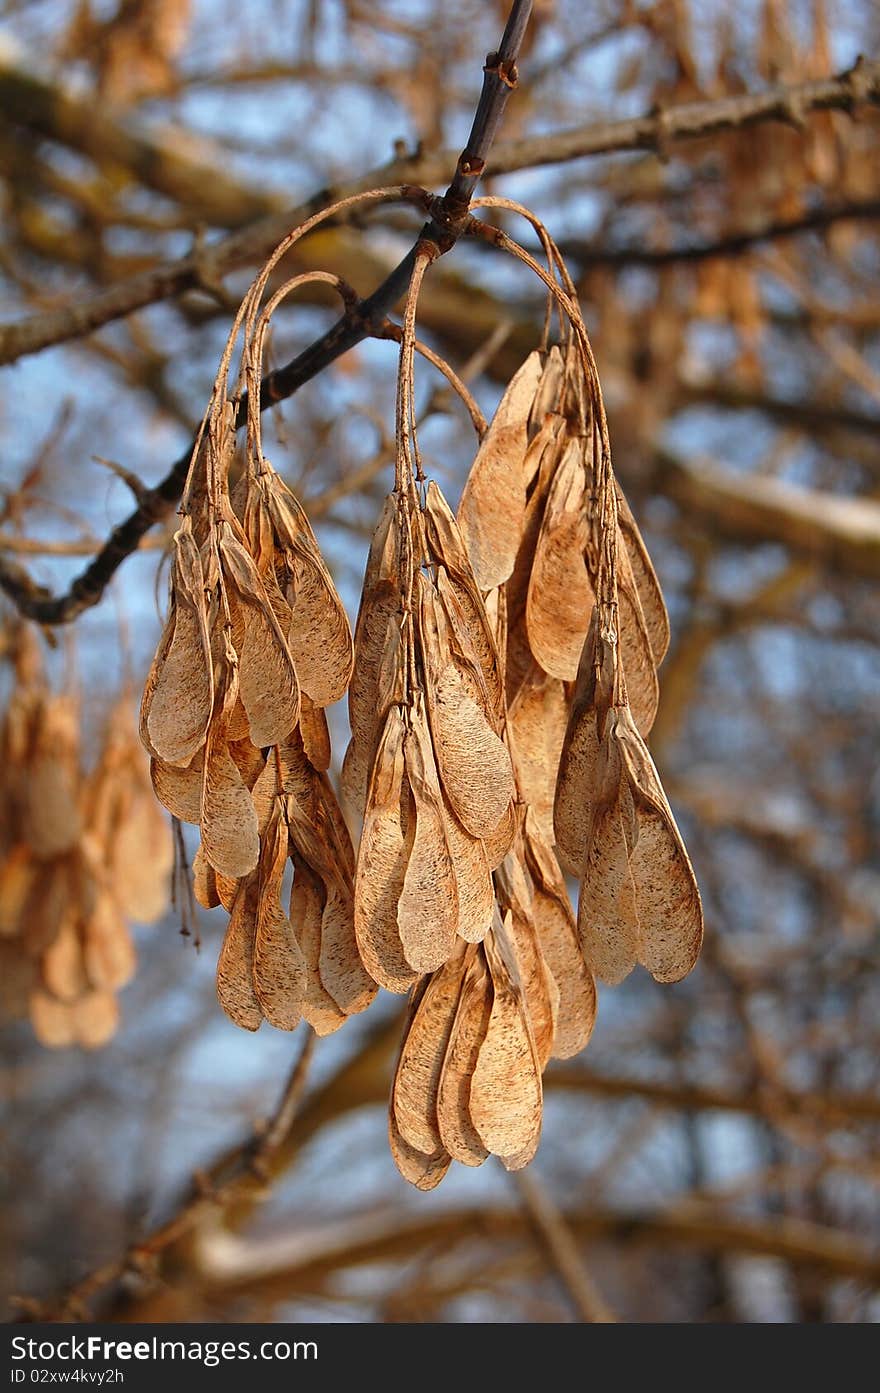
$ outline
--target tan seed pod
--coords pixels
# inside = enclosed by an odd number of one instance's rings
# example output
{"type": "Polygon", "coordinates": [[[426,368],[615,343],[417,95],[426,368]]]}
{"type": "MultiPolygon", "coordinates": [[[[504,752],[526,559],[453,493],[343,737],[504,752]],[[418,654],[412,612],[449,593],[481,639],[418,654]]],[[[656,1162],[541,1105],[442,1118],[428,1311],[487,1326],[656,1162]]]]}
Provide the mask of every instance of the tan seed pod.
{"type": "Polygon", "coordinates": [[[68,1008],[71,1014],[75,1041],[84,1049],[91,1050],[102,1048],[114,1036],[119,1024],[119,1007],[117,999],[111,991],[95,989],[81,997],[68,1008]]]}
{"type": "Polygon", "coordinates": [[[405,959],[412,969],[420,973],[433,972],[442,966],[452,950],[459,921],[458,893],[455,874],[447,840],[442,798],[423,706],[419,700],[410,713],[411,726],[404,736],[404,760],[412,801],[414,832],[397,911],[398,929],[405,959]]]}
{"type": "Polygon", "coordinates": [[[70,1003],[63,1002],[42,988],[36,988],[31,994],[29,1001],[29,1014],[36,1038],[43,1045],[49,1048],[63,1048],[75,1044],[76,1034],[74,1021],[70,1003]]]}
{"type": "Polygon", "coordinates": [[[579,944],[576,923],[565,881],[551,848],[544,836],[532,809],[526,809],[524,844],[527,867],[532,881],[532,909],[534,923],[545,961],[558,987],[559,998],[552,1054],[554,1058],[566,1059],[578,1054],[588,1043],[595,1021],[597,1000],[594,978],[586,964],[579,944]]]}
{"type": "Polygon", "coordinates": [[[547,840],[553,842],[553,809],[558,771],[568,720],[568,705],[562,681],[548,677],[535,668],[531,676],[525,679],[511,704],[508,727],[508,737],[513,753],[520,795],[533,812],[547,840]]]}
{"type": "Polygon", "coordinates": [[[157,798],[170,814],[182,821],[198,824],[201,817],[202,788],[204,779],[204,752],[199,751],[188,766],[179,766],[167,763],[154,756],[150,762],[152,786],[157,798]]]}
{"type": "Polygon", "coordinates": [[[491,870],[483,843],[471,837],[460,824],[447,800],[443,799],[442,806],[445,840],[450,854],[455,881],[458,911],[457,930],[460,936],[470,942],[481,942],[492,922],[494,907],[494,891],[491,870]]]}
{"type": "Polygon", "coordinates": [[[658,579],[640,531],[627,501],[619,487],[617,495],[618,523],[622,542],[627,554],[635,586],[640,602],[655,664],[659,666],[665,656],[670,641],[669,618],[658,579]]]}
{"type": "Polygon", "coordinates": [[[432,738],[442,784],[453,810],[465,829],[474,837],[487,837],[497,828],[514,797],[514,783],[508,752],[466,691],[460,674],[451,662],[427,688],[428,709],[432,738]]]}
{"type": "Polygon", "coordinates": [[[259,835],[257,819],[250,793],[229,751],[226,736],[224,712],[233,708],[236,694],[234,676],[226,690],[220,712],[212,721],[207,740],[204,764],[200,822],[203,850],[209,861],[220,874],[236,879],[245,876],[256,866],[259,856],[259,835]]]}
{"type": "Polygon", "coordinates": [[[256,565],[244,546],[227,526],[220,539],[219,550],[223,576],[226,581],[231,608],[234,595],[240,605],[238,616],[233,615],[233,627],[239,620],[241,638],[236,637],[240,699],[247,713],[251,740],[259,749],[281,742],[297,723],[299,716],[299,688],[293,660],[267,596],[256,565]]]}
{"type": "Polygon", "coordinates": [[[157,654],[157,666],[148,679],[142,709],[142,729],[146,729],[148,750],[171,764],[187,764],[204,743],[214,701],[212,667],[205,601],[205,582],[200,556],[188,520],[184,520],[174,539],[174,557],[171,580],[174,627],[166,650],[163,641],[157,654]]]}
{"type": "Polygon", "coordinates": [[[299,728],[306,754],[312,766],[318,771],[325,772],[329,769],[331,761],[331,743],[327,719],[323,709],[315,704],[304,689],[301,695],[301,704],[299,728]]]}
{"type": "Polygon", "coordinates": [[[443,1150],[437,1117],[437,1100],[443,1063],[451,1032],[462,979],[470,958],[478,949],[460,942],[451,957],[429,980],[405,1036],[392,1092],[392,1112],[403,1140],[426,1156],[443,1150]]]}
{"type": "Polygon", "coordinates": [[[481,951],[474,956],[464,976],[449,1041],[442,1066],[438,1095],[438,1126],[443,1146],[453,1159],[470,1166],[480,1165],[489,1154],[471,1120],[470,1109],[471,1082],[480,1050],[487,1032],[493,1003],[492,984],[484,956],[481,951]]]}
{"type": "Polygon", "coordinates": [[[526,501],[526,487],[524,465],[528,442],[528,419],[540,380],[543,366],[540,353],[535,351],[526,359],[509,384],[479,448],[462,495],[457,518],[478,583],[484,592],[505,582],[512,572],[522,533],[526,501]]]}
{"type": "Polygon", "coordinates": [[[350,884],[339,876],[326,882],[326,899],[321,920],[318,967],[321,983],[337,1007],[348,1016],[365,1010],[376,995],[377,987],[364,966],[358,950],[354,924],[354,899],[350,884]]]}
{"type": "Polygon", "coordinates": [[[397,919],[397,907],[402,893],[414,827],[413,820],[405,811],[409,794],[405,773],[403,744],[404,726],[399,708],[393,707],[388,714],[376,757],[367,800],[367,809],[359,847],[355,883],[355,930],[358,949],[367,971],[378,984],[395,993],[407,991],[417,975],[406,961],[401,947],[397,919]]]}
{"type": "Polygon", "coordinates": [[[40,871],[26,843],[18,843],[10,848],[0,861],[0,938],[14,938],[20,933],[22,926],[22,917],[40,871]]]}
{"type": "Polygon", "coordinates": [[[90,988],[84,961],[83,948],[78,926],[76,908],[70,905],[59,924],[54,939],[42,956],[40,964],[41,974],[46,988],[58,1000],[66,1002],[74,1001],[90,988]]]}
{"type": "Polygon", "coordinates": [[[322,984],[319,964],[322,942],[322,922],[325,900],[323,885],[319,877],[299,858],[294,856],[295,871],[290,896],[289,915],[307,966],[306,984],[302,1004],[302,1015],[319,1036],[330,1034],[348,1019],[322,984]]]}
{"type": "Polygon", "coordinates": [[[259,872],[255,869],[238,882],[227,928],[217,965],[217,995],[223,1009],[234,1023],[250,1031],[258,1030],[263,1020],[263,1012],[254,987],[253,976],[254,948],[259,897],[259,872]]]}
{"type": "Polygon", "coordinates": [[[124,986],[133,976],[136,965],[135,950],[128,927],[112,894],[105,888],[100,888],[90,913],[83,920],[81,929],[83,958],[87,978],[92,988],[115,991],[124,986]]]}
{"type": "Polygon", "coordinates": [[[283,1030],[293,1030],[301,1019],[307,972],[306,962],[290,921],[280,906],[280,895],[287,858],[287,830],[281,821],[280,808],[276,810],[263,836],[258,873],[259,884],[253,955],[253,978],[254,992],[263,1015],[271,1025],[283,1030]]]}
{"type": "Polygon", "coordinates": [[[585,479],[578,440],[571,440],[566,449],[552,483],[535,549],[526,603],[526,625],[530,647],[541,668],[550,676],[572,681],[576,676],[595,598],[584,559],[587,536],[587,520],[584,505],[585,479]]]}
{"type": "Polygon", "coordinates": [[[389,1143],[394,1162],[403,1178],[420,1190],[426,1192],[437,1187],[448,1171],[451,1159],[449,1155],[442,1147],[428,1155],[423,1154],[404,1140],[399,1131],[393,1115],[389,1115],[389,1143]]]}
{"type": "Polygon", "coordinates": [[[469,1107],[474,1127],[487,1150],[500,1157],[508,1169],[524,1166],[534,1155],[540,1136],[543,1104],[540,1065],[511,946],[509,929],[499,918],[483,945],[493,985],[493,1000],[489,1022],[472,1077],[469,1107]]]}

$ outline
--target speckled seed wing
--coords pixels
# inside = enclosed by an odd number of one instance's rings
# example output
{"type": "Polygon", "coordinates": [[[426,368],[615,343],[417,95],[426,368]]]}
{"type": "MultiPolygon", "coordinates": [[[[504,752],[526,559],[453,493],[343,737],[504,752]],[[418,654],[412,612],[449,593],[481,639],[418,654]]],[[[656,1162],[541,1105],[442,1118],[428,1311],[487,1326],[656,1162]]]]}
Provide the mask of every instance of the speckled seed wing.
{"type": "Polygon", "coordinates": [[[555,857],[537,822],[532,809],[527,809],[524,842],[527,864],[533,882],[533,910],[534,922],[544,958],[560,990],[552,1057],[564,1059],[572,1057],[585,1047],[591,1035],[596,1015],[596,989],[592,973],[585,963],[578,939],[576,922],[565,881],[555,857]]]}
{"type": "Polygon", "coordinates": [[[553,806],[561,755],[568,719],[568,706],[562,682],[540,673],[536,669],[531,680],[526,678],[511,704],[509,720],[509,736],[512,746],[521,797],[533,811],[547,840],[553,841],[553,806]]]}
{"type": "Polygon", "coordinates": [[[354,902],[351,886],[340,878],[329,879],[326,886],[326,900],[322,916],[319,967],[321,982],[335,1004],[347,1015],[363,1011],[375,997],[378,988],[364,966],[358,951],[354,925],[354,902]]]}
{"type": "Polygon", "coordinates": [[[152,785],[157,798],[170,814],[182,821],[197,824],[200,820],[204,762],[203,751],[198,751],[188,766],[181,766],[170,764],[154,756],[151,760],[150,767],[152,785]]]}
{"type": "MultiPolygon", "coordinates": [[[[640,933],[634,885],[630,865],[630,850],[632,843],[632,802],[627,785],[622,786],[622,771],[616,774],[610,770],[600,790],[598,802],[592,814],[579,897],[578,930],[586,962],[600,980],[615,984],[624,979],[638,962],[640,933]]],[[[609,765],[620,764],[613,750],[609,752],[609,765]]]]}
{"type": "Polygon", "coordinates": [[[392,1093],[393,1115],[403,1140],[424,1154],[431,1155],[443,1149],[437,1116],[437,1100],[443,1063],[452,1028],[461,983],[469,955],[476,951],[475,947],[461,943],[455,953],[443,967],[431,976],[405,1035],[392,1093]]]}
{"type": "Polygon", "coordinates": [[[638,829],[629,861],[639,922],[639,961],[660,981],[677,981],[687,975],[696,963],[702,945],[703,919],[699,890],[688,855],[648,751],[627,711],[619,712],[616,730],[633,798],[638,829]]]}
{"type": "Polygon", "coordinates": [[[421,1191],[430,1191],[438,1186],[448,1171],[451,1161],[449,1154],[442,1147],[426,1155],[410,1145],[401,1135],[396,1123],[394,1116],[389,1114],[389,1144],[395,1164],[402,1177],[421,1191]]]}
{"type": "Polygon", "coordinates": [[[397,922],[397,907],[403,887],[412,835],[411,820],[407,815],[408,783],[405,778],[403,746],[404,727],[399,708],[393,707],[388,714],[377,752],[367,800],[367,809],[359,847],[355,880],[355,931],[358,948],[366,969],[374,980],[390,991],[401,992],[408,990],[416,975],[404,959],[397,922]]]}
{"type": "Polygon", "coordinates": [[[469,1108],[474,1126],[484,1146],[507,1164],[514,1161],[523,1166],[534,1154],[540,1137],[542,1114],[541,1072],[534,1040],[524,1005],[522,988],[515,978],[515,965],[510,947],[505,953],[499,946],[498,935],[507,933],[502,924],[498,922],[483,944],[493,984],[493,1001],[489,1022],[472,1077],[469,1108]]]}
{"type": "Polygon", "coordinates": [[[246,875],[256,866],[259,855],[259,837],[257,819],[250,793],[228,750],[224,713],[234,705],[235,685],[234,674],[227,689],[221,710],[212,722],[207,741],[204,765],[200,823],[204,853],[218,873],[237,879],[246,875]]]}
{"type": "Polygon", "coordinates": [[[281,742],[297,723],[299,716],[299,688],[293,660],[268,599],[255,564],[243,545],[227,530],[220,544],[221,565],[228,586],[230,605],[235,594],[240,605],[239,617],[241,638],[237,640],[239,667],[239,694],[248,718],[251,741],[260,749],[281,742]]]}
{"type": "Polygon", "coordinates": [[[471,1082],[479,1053],[488,1028],[493,999],[492,984],[483,953],[477,952],[470,964],[462,982],[451,1033],[442,1067],[438,1095],[438,1125],[442,1143],[453,1159],[469,1166],[479,1166],[489,1155],[470,1118],[470,1100],[471,1082]]]}
{"type": "Polygon", "coordinates": [[[528,442],[528,420],[542,371],[541,355],[535,350],[526,360],[509,384],[479,448],[462,495],[457,518],[477,580],[482,590],[488,590],[504,582],[512,572],[522,533],[526,500],[525,459],[528,442]]]}
{"type": "Polygon", "coordinates": [[[466,691],[460,675],[451,662],[427,688],[428,706],[432,738],[443,788],[454,811],[465,829],[474,837],[488,836],[499,824],[514,796],[514,783],[508,752],[466,691]]]}
{"type": "Polygon", "coordinates": [[[186,520],[174,539],[175,553],[172,574],[174,629],[163,659],[147,681],[145,722],[149,744],[155,754],[170,763],[187,764],[204,743],[214,701],[213,676],[205,599],[205,586],[200,554],[186,520]]]}
{"type": "Polygon", "coordinates": [[[254,991],[264,1017],[277,1029],[292,1030],[300,1022],[307,975],[306,963],[290,921],[279,904],[288,846],[287,830],[277,809],[264,834],[259,866],[259,893],[253,963],[254,991]]]}
{"type": "Polygon", "coordinates": [[[659,666],[668,648],[670,637],[668,614],[658,579],[640,531],[627,501],[619,487],[617,493],[618,520],[622,542],[626,550],[636,589],[641,605],[655,663],[659,666]]]}
{"type": "Polygon", "coordinates": [[[410,728],[404,736],[405,767],[411,795],[415,827],[397,912],[398,927],[405,960],[418,973],[434,972],[445,963],[454,945],[459,916],[457,885],[447,839],[441,792],[423,705],[418,700],[410,713],[410,728]]]}
{"type": "Polygon", "coordinates": [[[541,668],[550,676],[572,681],[576,676],[595,598],[584,559],[587,536],[587,519],[584,505],[585,479],[578,442],[573,440],[566,449],[552,484],[535,549],[526,603],[526,624],[530,648],[541,668]]]}
{"type": "Polygon", "coordinates": [[[464,830],[446,799],[442,803],[445,836],[451,859],[455,878],[458,908],[457,930],[460,936],[470,942],[481,942],[492,922],[494,907],[494,890],[490,868],[483,843],[472,837],[464,830]]]}
{"type": "Polygon", "coordinates": [[[325,897],[322,883],[318,877],[299,857],[294,856],[295,868],[289,903],[289,917],[304,957],[307,968],[306,985],[302,1003],[302,1015],[320,1037],[330,1034],[346,1021],[346,1016],[323,986],[319,966],[322,932],[322,919],[325,897]]]}
{"type": "Polygon", "coordinates": [[[255,1032],[262,1023],[263,1012],[256,994],[253,981],[254,948],[259,894],[259,874],[255,868],[249,875],[239,881],[217,967],[217,995],[223,1009],[233,1022],[245,1029],[255,1032]]]}
{"type": "Polygon", "coordinates": [[[659,684],[650,639],[627,553],[625,548],[618,552],[618,591],[620,656],[625,677],[630,708],[639,730],[646,736],[655,720],[659,699],[659,684]]]}

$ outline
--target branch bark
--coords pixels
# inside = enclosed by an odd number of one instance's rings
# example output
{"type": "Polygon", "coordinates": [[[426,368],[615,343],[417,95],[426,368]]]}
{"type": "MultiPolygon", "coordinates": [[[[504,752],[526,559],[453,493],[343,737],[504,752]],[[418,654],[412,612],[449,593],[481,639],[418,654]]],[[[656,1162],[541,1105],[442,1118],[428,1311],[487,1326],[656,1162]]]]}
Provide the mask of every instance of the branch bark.
{"type": "MultiPolygon", "coordinates": [[[[0,328],[0,365],[85,334],[145,306],[219,280],[225,273],[264,257],[289,229],[332,201],[373,187],[407,181],[429,186],[443,181],[455,164],[455,152],[444,151],[428,157],[395,160],[348,184],[319,191],[300,205],[257,222],[207,248],[196,251],[177,261],[166,263],[96,295],[89,300],[0,328]]],[[[739,129],[770,120],[802,121],[811,111],[833,109],[855,112],[862,105],[880,103],[880,62],[861,61],[851,71],[820,81],[775,87],[764,93],[682,104],[638,118],[589,124],[570,130],[496,145],[486,167],[489,177],[592,156],[647,149],[662,152],[675,142],[696,139],[718,131],[739,129]]]]}

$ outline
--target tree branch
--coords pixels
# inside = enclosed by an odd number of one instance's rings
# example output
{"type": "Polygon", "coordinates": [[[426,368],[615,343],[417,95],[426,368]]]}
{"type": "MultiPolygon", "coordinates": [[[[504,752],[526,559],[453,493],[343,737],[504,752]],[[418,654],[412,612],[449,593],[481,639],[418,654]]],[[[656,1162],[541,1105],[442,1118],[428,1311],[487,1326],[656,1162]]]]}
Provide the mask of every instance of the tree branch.
{"type": "MultiPolygon", "coordinates": [[[[471,168],[466,150],[445,196],[433,199],[424,190],[403,186],[400,198],[427,203],[429,218],[409,252],[371,295],[351,306],[336,324],[290,363],[264,376],[260,389],[260,410],[284,399],[366,337],[382,333],[389,312],[403,295],[411,277],[418,247],[429,240],[442,256],[454,246],[466,222],[467,208],[481,170],[471,168]]],[[[182,492],[193,447],[189,446],[158,486],[146,491],[138,508],[112,532],[106,544],[65,594],[55,597],[34,586],[19,566],[0,560],[0,587],[26,617],[46,625],[64,624],[98,602],[120,563],[137,548],[146,531],[170,511],[182,492]]],[[[514,0],[498,54],[488,55],[483,86],[469,141],[470,149],[486,153],[516,82],[516,59],[532,8],[532,0],[514,0]]],[[[240,400],[236,428],[247,421],[247,395],[240,400]]]]}
{"type": "Polygon", "coordinates": [[[582,270],[598,267],[621,268],[633,265],[656,267],[682,263],[739,256],[758,244],[823,230],[839,222],[874,220],[880,218],[880,199],[870,199],[866,201],[820,207],[795,218],[774,221],[762,226],[727,234],[712,242],[662,248],[631,246],[608,249],[596,244],[572,239],[562,241],[559,245],[563,255],[578,263],[582,270]]]}
{"type": "MultiPolygon", "coordinates": [[[[178,261],[166,263],[94,295],[92,299],[0,328],[0,365],[87,333],[136,310],[217,280],[229,271],[264,257],[290,229],[330,202],[364,190],[405,181],[429,186],[444,180],[455,159],[455,152],[443,151],[431,156],[393,161],[346,185],[319,191],[303,204],[260,221],[178,261]]],[[[638,118],[589,124],[570,130],[496,145],[486,167],[490,176],[597,155],[648,149],[663,151],[671,144],[725,130],[738,129],[769,120],[800,121],[813,110],[837,109],[852,112],[862,105],[880,103],[880,62],[861,61],[851,70],[829,79],[773,88],[766,92],[683,104],[638,118]]]]}

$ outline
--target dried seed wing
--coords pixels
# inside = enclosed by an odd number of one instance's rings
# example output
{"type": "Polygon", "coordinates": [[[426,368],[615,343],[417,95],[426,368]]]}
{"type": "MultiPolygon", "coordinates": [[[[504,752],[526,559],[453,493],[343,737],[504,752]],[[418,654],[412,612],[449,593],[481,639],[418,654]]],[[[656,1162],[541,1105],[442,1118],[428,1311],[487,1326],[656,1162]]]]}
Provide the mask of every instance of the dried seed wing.
{"type": "Polygon", "coordinates": [[[29,1000],[29,1014],[36,1038],[43,1045],[49,1048],[63,1048],[75,1043],[75,1030],[71,1003],[60,1001],[42,988],[37,988],[31,992],[29,1000]]]}
{"type": "Polygon", "coordinates": [[[392,1092],[393,1115],[401,1135],[409,1145],[429,1156],[442,1149],[437,1116],[437,1099],[442,1068],[454,1018],[461,982],[467,966],[466,958],[477,949],[462,943],[447,963],[431,976],[405,1035],[392,1092]]]}
{"type": "Polygon", "coordinates": [[[217,967],[217,995],[223,1009],[234,1023],[250,1031],[256,1031],[262,1023],[263,1013],[254,989],[253,978],[254,949],[259,891],[259,876],[255,869],[252,873],[239,881],[217,967]]]}
{"type": "Polygon", "coordinates": [[[180,766],[171,764],[154,756],[151,760],[150,767],[152,786],[157,798],[170,814],[182,821],[198,824],[200,820],[204,764],[204,754],[200,749],[188,766],[180,766]]]}
{"type": "Polygon", "coordinates": [[[124,916],[138,923],[154,923],[166,912],[170,896],[170,882],[174,858],[174,848],[167,820],[151,795],[138,793],[118,831],[110,860],[115,897],[124,916]]]}
{"type": "Polygon", "coordinates": [[[578,907],[578,932],[586,962],[599,979],[616,985],[625,978],[638,962],[640,931],[624,815],[618,798],[610,804],[598,807],[593,813],[578,907]]]}
{"type": "Polygon", "coordinates": [[[409,796],[405,776],[403,748],[404,728],[399,708],[393,707],[388,715],[377,752],[368,795],[367,808],[358,854],[355,882],[355,930],[358,949],[367,971],[374,980],[390,991],[406,992],[416,976],[404,958],[397,923],[397,909],[404,882],[413,829],[407,825],[404,798],[409,796]]]}
{"type": "Polygon", "coordinates": [[[413,1147],[401,1136],[393,1115],[389,1115],[389,1141],[392,1157],[399,1172],[403,1178],[423,1192],[429,1191],[437,1187],[448,1171],[451,1159],[447,1152],[441,1148],[427,1155],[413,1147]]]}
{"type": "Polygon", "coordinates": [[[319,1036],[329,1035],[345,1022],[346,1016],[322,984],[319,967],[322,935],[322,917],[324,910],[324,891],[320,880],[300,858],[295,856],[294,861],[295,867],[290,896],[289,915],[307,966],[307,979],[302,1005],[302,1015],[319,1036]]]}
{"type": "Polygon", "coordinates": [[[676,981],[687,975],[696,963],[702,943],[703,923],[701,900],[693,869],[649,752],[626,710],[618,711],[615,731],[632,793],[638,829],[631,848],[630,865],[639,922],[639,961],[660,981],[676,981]]]}
{"type": "Polygon", "coordinates": [[[136,956],[129,929],[109,892],[100,889],[91,913],[82,925],[82,944],[85,969],[90,985],[94,988],[117,990],[124,986],[133,976],[136,965],[136,956]]]}
{"type": "Polygon", "coordinates": [[[451,806],[465,829],[476,837],[487,836],[497,827],[513,799],[515,790],[509,755],[501,740],[489,726],[480,710],[468,695],[458,671],[450,663],[434,684],[429,682],[427,694],[431,732],[442,784],[451,806]]]}
{"type": "Polygon", "coordinates": [[[511,381],[480,445],[461,498],[457,518],[477,580],[484,591],[504,583],[511,574],[522,535],[526,501],[525,458],[528,442],[528,419],[542,370],[540,354],[536,352],[530,355],[511,381]]]}
{"type": "Polygon", "coordinates": [[[398,928],[405,959],[414,970],[423,973],[436,971],[447,960],[454,944],[459,914],[456,879],[447,841],[441,794],[423,708],[420,703],[411,713],[411,728],[404,737],[405,767],[411,793],[415,828],[397,912],[398,928]]]}
{"type": "Polygon", "coordinates": [[[686,976],[696,964],[702,944],[703,926],[700,896],[692,868],[674,821],[651,809],[639,808],[639,833],[630,861],[639,925],[639,960],[659,982],[675,982],[686,976]]]}
{"type": "Polygon", "coordinates": [[[288,594],[292,615],[287,637],[302,689],[318,707],[324,707],[340,699],[347,689],[353,666],[353,641],[346,612],[319,554],[312,556],[298,552],[293,559],[293,569],[288,594]]]}
{"type": "Polygon", "coordinates": [[[534,924],[534,905],[532,901],[527,916],[517,912],[511,914],[510,929],[524,994],[524,999],[534,1039],[539,1066],[543,1071],[554,1049],[560,994],[558,986],[545,960],[534,924]]]}
{"type": "Polygon", "coordinates": [[[467,942],[481,942],[492,923],[494,908],[494,890],[490,868],[483,843],[471,837],[462,827],[448,803],[445,799],[443,805],[444,829],[456,882],[458,909],[457,933],[467,942]]]}
{"type": "Polygon", "coordinates": [[[287,831],[277,810],[264,834],[258,873],[259,885],[253,958],[253,989],[263,1015],[270,1024],[281,1030],[293,1030],[301,1019],[307,972],[306,962],[290,921],[280,906],[280,897],[287,856],[287,831]]]}
{"type": "Polygon", "coordinates": [[[530,439],[539,432],[548,414],[558,412],[565,371],[565,361],[559,347],[554,344],[543,358],[543,364],[529,416],[528,427],[530,439]]]}
{"type": "Polygon", "coordinates": [[[524,1006],[522,989],[515,981],[496,940],[496,928],[483,944],[493,984],[493,1000],[489,1022],[472,1077],[469,1108],[474,1127],[487,1150],[503,1158],[534,1154],[540,1135],[542,1116],[542,1096],[541,1073],[534,1040],[524,1006]]]}
{"type": "Polygon", "coordinates": [[[87,990],[89,985],[85,972],[82,946],[76,920],[76,914],[68,909],[59,925],[57,934],[42,956],[40,967],[43,980],[47,988],[56,999],[67,1002],[75,1000],[87,990]]]}
{"type": "Polygon", "coordinates": [[[279,626],[254,561],[243,546],[227,527],[220,543],[221,564],[226,581],[238,656],[240,699],[247,713],[251,739],[256,747],[263,748],[283,741],[299,719],[299,689],[296,672],[286,639],[279,626]]]}
{"type": "Polygon", "coordinates": [[[600,751],[595,710],[588,706],[573,709],[561,754],[554,809],[554,825],[557,855],[563,868],[573,875],[580,876],[584,866],[593,804],[600,777],[600,751]]]}
{"type": "Polygon", "coordinates": [[[655,663],[659,666],[668,648],[670,637],[669,618],[658,579],[640,531],[627,501],[622,492],[618,488],[617,495],[618,520],[621,536],[625,546],[636,589],[641,605],[655,663]]]}
{"type": "Polygon", "coordinates": [[[115,996],[109,991],[96,989],[88,992],[69,1007],[75,1041],[83,1048],[91,1050],[100,1048],[106,1044],[115,1033],[119,1023],[119,1007],[115,996]]]}
{"type": "Polygon", "coordinates": [[[206,858],[200,843],[195,853],[192,864],[192,876],[193,892],[196,900],[204,909],[211,909],[217,907],[221,902],[217,882],[217,874],[206,858]]]}
{"type": "Polygon", "coordinates": [[[150,755],[155,756],[156,752],[150,739],[148,727],[149,716],[156,687],[164,666],[173,640],[175,627],[175,609],[173,600],[146,678],[139,713],[139,735],[142,744],[150,755]]]}
{"type": "Polygon", "coordinates": [[[199,551],[186,520],[175,536],[175,554],[172,576],[174,631],[163,662],[155,677],[146,717],[146,724],[149,743],[156,755],[170,763],[187,764],[204,743],[214,703],[213,674],[206,610],[204,578],[199,551]]]}
{"type": "Polygon", "coordinates": [[[309,761],[316,770],[323,772],[329,769],[331,760],[331,748],[330,735],[326,716],[323,709],[315,704],[303,688],[301,695],[300,731],[305,751],[309,761]]]}
{"type": "Polygon", "coordinates": [[[200,825],[204,852],[210,862],[220,874],[236,879],[245,876],[256,866],[259,856],[259,833],[257,817],[251,795],[228,749],[223,713],[234,705],[235,692],[234,681],[226,693],[219,717],[213,721],[208,735],[204,763],[200,825]]]}
{"type": "Polygon", "coordinates": [[[491,1014],[493,997],[492,985],[483,954],[479,952],[474,957],[463,979],[451,1032],[441,1071],[437,1103],[438,1126],[443,1146],[455,1160],[470,1166],[480,1165],[489,1154],[472,1123],[470,1115],[471,1082],[480,1049],[485,1038],[491,1014]]]}
{"type": "Polygon", "coordinates": [[[618,552],[621,575],[618,588],[620,656],[626,681],[627,698],[639,731],[645,735],[649,732],[655,719],[659,700],[659,686],[655,662],[645,621],[626,552],[618,552]]]}
{"type": "Polygon", "coordinates": [[[247,788],[252,791],[263,772],[267,761],[267,756],[262,750],[255,746],[247,734],[235,741],[227,730],[227,739],[229,746],[229,752],[238,769],[247,788]]]}
{"type": "Polygon", "coordinates": [[[365,969],[358,950],[354,926],[354,902],[351,890],[338,879],[327,885],[326,901],[321,922],[319,969],[321,983],[339,1009],[347,1015],[355,1014],[367,1008],[376,995],[377,986],[365,969]]]}
{"type": "Polygon", "coordinates": [[[38,860],[46,860],[66,853],[74,847],[81,833],[81,817],[76,794],[77,770],[78,716],[75,706],[66,696],[48,698],[43,706],[21,796],[20,824],[17,830],[38,860]]]}
{"type": "Polygon", "coordinates": [[[494,871],[502,862],[509,851],[515,837],[517,828],[517,804],[510,802],[498,824],[482,837],[483,848],[489,868],[494,871]]]}
{"type": "Polygon", "coordinates": [[[513,750],[520,794],[524,802],[532,809],[547,840],[553,842],[553,808],[557,778],[568,719],[568,706],[562,682],[539,673],[536,668],[533,680],[526,679],[511,704],[508,730],[513,750]]]}
{"type": "Polygon", "coordinates": [[[27,846],[20,843],[8,850],[0,865],[0,938],[14,938],[20,933],[23,913],[36,881],[41,871],[27,846]]]}
{"type": "Polygon", "coordinates": [[[504,701],[503,668],[495,644],[491,626],[478,593],[475,599],[454,585],[443,566],[437,569],[437,593],[444,613],[451,656],[465,679],[469,691],[492,728],[500,735],[503,728],[505,710],[504,701]]]}
{"type": "Polygon", "coordinates": [[[526,813],[525,852],[533,883],[533,911],[534,923],[545,961],[560,991],[552,1057],[563,1059],[572,1057],[585,1047],[592,1032],[596,1013],[596,989],[592,973],[586,965],[578,940],[576,922],[566,884],[549,844],[544,839],[532,811],[526,813]]]}
{"type": "Polygon", "coordinates": [[[585,481],[578,440],[569,443],[552,484],[536,544],[526,602],[526,625],[530,648],[541,668],[549,675],[564,680],[573,680],[576,675],[595,599],[584,558],[587,539],[587,519],[584,504],[585,481]]]}

